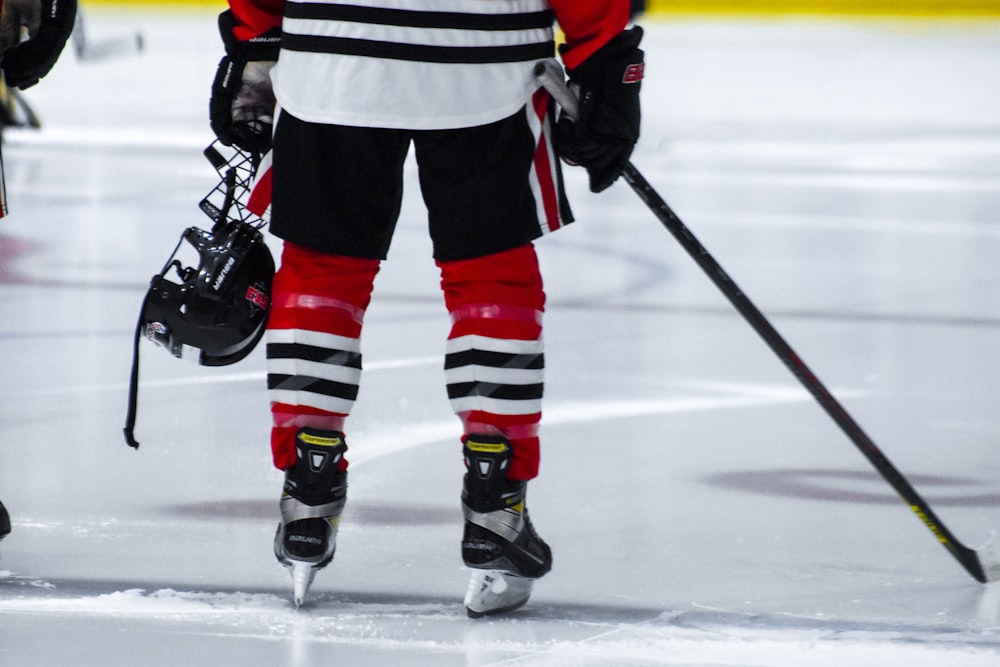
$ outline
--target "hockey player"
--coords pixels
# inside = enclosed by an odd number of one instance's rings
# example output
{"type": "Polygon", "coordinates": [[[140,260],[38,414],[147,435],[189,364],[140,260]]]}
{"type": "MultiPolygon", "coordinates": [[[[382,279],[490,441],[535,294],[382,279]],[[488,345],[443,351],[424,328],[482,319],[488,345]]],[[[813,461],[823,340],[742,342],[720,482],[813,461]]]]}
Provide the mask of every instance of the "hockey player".
{"type": "Polygon", "coordinates": [[[275,278],[267,339],[268,379],[273,422],[271,437],[274,465],[286,472],[274,553],[292,572],[295,604],[301,604],[316,571],[330,563],[348,486],[344,424],[358,393],[362,364],[359,339],[375,276],[386,255],[401,205],[402,166],[412,144],[445,302],[452,321],[444,363],[448,397],[462,425],[461,443],[467,468],[461,498],[466,523],[460,553],[473,572],[464,603],[471,617],[517,609],[527,601],[534,580],[549,572],[552,552],[532,527],[525,501],[526,483],[537,475],[543,375],[542,322],[544,295],[533,240],[572,221],[555,153],[587,169],[593,192],[610,187],[626,165],[639,133],[639,91],[643,59],[640,28],[628,28],[630,0],[373,0],[355,1],[231,0],[219,23],[227,55],[219,65],[210,106],[212,126],[220,140],[268,155],[251,201],[271,208],[271,231],[284,240],[281,266],[275,278]],[[581,100],[578,121],[556,120],[553,102],[532,77],[535,63],[555,55],[554,22],[566,37],[560,55],[581,100]]]}
{"type": "MultiPolygon", "coordinates": [[[[77,7],[76,0],[0,0],[0,64],[6,85],[13,87],[26,88],[36,83],[52,69],[72,31],[77,7]]],[[[11,531],[11,525],[7,509],[0,502],[0,541],[11,531]]],[[[2,179],[2,171],[0,171],[0,218],[7,212],[2,179]]]]}

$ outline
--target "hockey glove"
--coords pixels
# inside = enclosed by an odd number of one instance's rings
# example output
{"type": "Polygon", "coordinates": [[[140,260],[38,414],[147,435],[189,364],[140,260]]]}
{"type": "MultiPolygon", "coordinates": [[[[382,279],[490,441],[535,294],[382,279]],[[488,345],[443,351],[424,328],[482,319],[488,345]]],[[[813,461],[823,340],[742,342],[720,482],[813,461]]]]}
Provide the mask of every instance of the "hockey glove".
{"type": "Polygon", "coordinates": [[[74,27],[77,10],[77,0],[5,0],[3,4],[2,37],[4,47],[11,47],[3,54],[2,66],[7,86],[25,89],[34,85],[51,70],[58,59],[74,27]],[[21,27],[27,28],[28,39],[18,43],[21,27]],[[12,47],[10,39],[15,39],[12,47]]]}
{"type": "Polygon", "coordinates": [[[222,143],[228,146],[234,145],[247,151],[262,154],[270,150],[275,101],[270,79],[270,71],[277,60],[280,48],[280,30],[276,29],[248,41],[238,40],[233,33],[236,22],[230,10],[219,16],[219,27],[227,55],[220,61],[212,89],[210,104],[210,126],[222,143]]]}
{"type": "Polygon", "coordinates": [[[0,0],[0,40],[0,55],[20,42],[22,38],[22,31],[26,29],[29,35],[36,33],[40,24],[40,0],[0,0]]]}
{"type": "Polygon", "coordinates": [[[590,190],[596,193],[605,190],[619,177],[626,166],[639,136],[640,116],[639,94],[644,67],[644,53],[638,46],[642,37],[642,29],[636,26],[615,37],[575,68],[567,71],[570,85],[579,91],[578,117],[573,121],[564,113],[559,117],[552,140],[557,154],[568,162],[585,167],[588,171],[590,190]]]}

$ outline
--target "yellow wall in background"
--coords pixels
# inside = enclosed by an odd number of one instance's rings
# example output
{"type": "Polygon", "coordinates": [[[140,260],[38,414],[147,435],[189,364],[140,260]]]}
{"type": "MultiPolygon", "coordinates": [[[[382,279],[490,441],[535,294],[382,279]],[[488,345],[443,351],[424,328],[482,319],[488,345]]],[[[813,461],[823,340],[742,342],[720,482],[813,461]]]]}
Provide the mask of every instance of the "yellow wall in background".
{"type": "Polygon", "coordinates": [[[227,0],[80,0],[80,4],[84,10],[90,7],[97,9],[103,7],[116,8],[125,7],[136,8],[140,7],[147,8],[203,8],[222,11],[227,8],[227,0]]]}
{"type": "MultiPolygon", "coordinates": [[[[1000,0],[646,0],[649,13],[730,14],[806,14],[851,15],[963,16],[987,16],[1000,17],[1000,0]]],[[[200,7],[217,9],[226,7],[226,0],[84,0],[84,6],[110,5],[115,6],[131,5],[200,7]]]]}

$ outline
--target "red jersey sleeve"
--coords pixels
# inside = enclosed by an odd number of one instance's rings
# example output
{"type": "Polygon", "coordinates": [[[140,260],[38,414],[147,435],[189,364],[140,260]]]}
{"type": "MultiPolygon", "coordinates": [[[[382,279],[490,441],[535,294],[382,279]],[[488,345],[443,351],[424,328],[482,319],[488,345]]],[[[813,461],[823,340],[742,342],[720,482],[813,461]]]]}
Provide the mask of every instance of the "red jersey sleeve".
{"type": "Polygon", "coordinates": [[[262,35],[270,30],[281,26],[285,0],[229,0],[229,5],[238,24],[234,32],[237,39],[246,40],[262,35]]]}
{"type": "Polygon", "coordinates": [[[625,29],[629,20],[630,10],[630,0],[548,0],[555,14],[557,22],[565,35],[566,45],[561,56],[565,66],[572,69],[625,29]]]}

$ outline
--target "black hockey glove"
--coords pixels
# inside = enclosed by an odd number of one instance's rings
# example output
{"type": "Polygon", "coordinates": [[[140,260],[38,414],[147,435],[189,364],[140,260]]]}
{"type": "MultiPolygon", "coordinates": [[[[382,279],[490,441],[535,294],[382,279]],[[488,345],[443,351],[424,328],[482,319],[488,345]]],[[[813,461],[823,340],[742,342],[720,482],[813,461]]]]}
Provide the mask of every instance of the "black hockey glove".
{"type": "Polygon", "coordinates": [[[240,41],[232,34],[236,23],[231,11],[226,11],[219,16],[219,27],[227,55],[220,61],[212,89],[210,104],[210,122],[212,130],[223,144],[259,154],[267,153],[271,145],[275,100],[270,79],[270,71],[277,60],[280,49],[280,30],[276,29],[250,41],[240,41]]]}
{"type": "Polygon", "coordinates": [[[74,27],[77,10],[77,0],[34,0],[28,3],[21,0],[5,0],[3,33],[8,33],[9,22],[16,19],[8,15],[9,11],[15,11],[15,7],[33,4],[37,9],[32,8],[33,18],[27,23],[17,23],[27,27],[29,39],[13,46],[2,55],[2,67],[7,86],[25,89],[34,85],[52,69],[59,57],[74,27]],[[13,7],[8,10],[8,3],[13,7]]]}
{"type": "Polygon", "coordinates": [[[565,113],[561,114],[555,129],[553,141],[557,154],[568,162],[585,167],[588,171],[590,190],[596,193],[605,190],[619,177],[626,166],[639,136],[640,116],[639,94],[644,67],[644,53],[638,46],[642,37],[642,29],[636,26],[615,37],[575,68],[567,71],[570,85],[578,89],[579,103],[576,121],[571,120],[565,113]]]}
{"type": "Polygon", "coordinates": [[[22,36],[22,31],[26,29],[29,35],[36,33],[40,24],[40,17],[41,11],[40,0],[0,0],[0,51],[0,55],[21,42],[22,36]]]}

